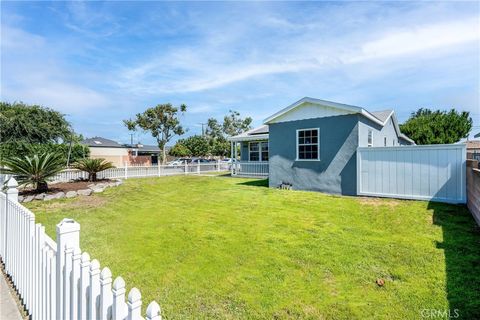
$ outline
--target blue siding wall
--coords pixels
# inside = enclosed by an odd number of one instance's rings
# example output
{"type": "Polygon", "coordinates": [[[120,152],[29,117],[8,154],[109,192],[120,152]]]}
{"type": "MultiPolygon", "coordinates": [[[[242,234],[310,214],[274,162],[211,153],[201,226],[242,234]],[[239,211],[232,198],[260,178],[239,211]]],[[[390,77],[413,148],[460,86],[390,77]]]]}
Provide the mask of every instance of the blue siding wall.
{"type": "Polygon", "coordinates": [[[402,139],[399,139],[391,117],[383,127],[374,122],[367,118],[363,117],[359,117],[359,147],[368,147],[368,131],[369,129],[373,130],[373,147],[384,147],[384,139],[386,138],[387,146],[395,146],[409,144],[408,142],[402,139]]]}
{"type": "Polygon", "coordinates": [[[249,151],[248,146],[249,148],[249,143],[247,142],[241,142],[240,155],[240,160],[243,161],[249,161],[249,151]]]}
{"type": "Polygon", "coordinates": [[[270,156],[269,167],[269,187],[277,187],[282,183],[291,183],[293,188],[299,190],[310,190],[349,195],[356,195],[356,149],[358,145],[358,125],[360,116],[355,114],[286,122],[270,124],[269,145],[270,156]],[[296,161],[296,129],[320,128],[320,161],[296,161]]]}

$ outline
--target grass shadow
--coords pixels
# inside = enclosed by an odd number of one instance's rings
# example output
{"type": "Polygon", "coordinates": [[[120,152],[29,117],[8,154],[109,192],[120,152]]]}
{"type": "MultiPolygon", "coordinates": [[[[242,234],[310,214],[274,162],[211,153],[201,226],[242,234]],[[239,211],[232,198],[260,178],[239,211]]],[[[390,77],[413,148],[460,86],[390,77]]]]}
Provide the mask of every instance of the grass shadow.
{"type": "Polygon", "coordinates": [[[464,319],[480,319],[480,229],[465,205],[452,205],[435,202],[430,202],[428,208],[433,210],[433,223],[442,227],[443,237],[443,242],[437,243],[437,247],[444,250],[446,274],[446,283],[447,297],[449,304],[450,314],[455,315],[455,311],[459,314],[459,318],[464,319]]]}
{"type": "Polygon", "coordinates": [[[268,181],[268,179],[261,179],[257,180],[252,180],[244,182],[242,182],[236,183],[239,185],[253,186],[258,187],[267,187],[269,186],[268,181]]]}

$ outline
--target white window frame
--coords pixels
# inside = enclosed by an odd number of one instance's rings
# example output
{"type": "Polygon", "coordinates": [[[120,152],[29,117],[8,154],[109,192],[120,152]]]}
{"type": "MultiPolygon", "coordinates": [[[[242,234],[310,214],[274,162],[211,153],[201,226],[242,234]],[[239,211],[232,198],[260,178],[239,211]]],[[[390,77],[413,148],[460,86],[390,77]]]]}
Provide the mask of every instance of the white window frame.
{"type": "MultiPolygon", "coordinates": [[[[296,132],[296,157],[295,161],[320,161],[320,128],[303,128],[301,129],[297,129],[296,132]],[[299,132],[302,131],[308,131],[310,130],[317,130],[317,144],[316,142],[317,148],[317,158],[315,159],[299,159],[299,142],[298,144],[299,138],[299,132]]],[[[313,143],[311,144],[307,144],[310,145],[316,145],[313,143]]]]}
{"type": "Polygon", "coordinates": [[[367,147],[373,147],[373,131],[372,129],[368,129],[367,136],[367,147]],[[371,134],[371,142],[369,142],[369,137],[371,134]]]}
{"type": "MultiPolygon", "coordinates": [[[[265,142],[269,143],[269,141],[250,141],[248,144],[248,161],[251,162],[268,162],[268,159],[267,161],[263,161],[262,158],[262,143],[265,142]],[[259,159],[258,161],[250,160],[250,152],[251,154],[250,148],[250,144],[253,143],[258,143],[258,152],[254,152],[259,154],[259,159]]],[[[269,152],[269,150],[266,151],[269,152]]]]}

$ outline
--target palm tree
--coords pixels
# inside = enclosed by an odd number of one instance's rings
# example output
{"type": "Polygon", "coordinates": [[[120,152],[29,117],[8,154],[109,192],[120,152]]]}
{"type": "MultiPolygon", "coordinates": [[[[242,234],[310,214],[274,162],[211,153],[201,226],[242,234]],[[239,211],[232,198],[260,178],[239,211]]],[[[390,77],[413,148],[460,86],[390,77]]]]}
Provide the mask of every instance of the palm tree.
{"type": "Polygon", "coordinates": [[[27,156],[21,157],[12,157],[3,159],[0,165],[0,173],[9,174],[13,174],[20,185],[32,185],[36,188],[37,192],[43,192],[48,190],[48,179],[54,176],[65,168],[65,163],[62,155],[54,153],[43,153],[41,154],[36,154],[31,157],[27,156]]]}
{"type": "Polygon", "coordinates": [[[109,162],[102,158],[97,159],[93,159],[87,158],[88,159],[83,159],[79,161],[74,164],[73,165],[74,168],[87,172],[89,175],[89,181],[96,181],[97,179],[97,173],[108,169],[115,168],[115,166],[111,163],[113,162],[109,162]]]}

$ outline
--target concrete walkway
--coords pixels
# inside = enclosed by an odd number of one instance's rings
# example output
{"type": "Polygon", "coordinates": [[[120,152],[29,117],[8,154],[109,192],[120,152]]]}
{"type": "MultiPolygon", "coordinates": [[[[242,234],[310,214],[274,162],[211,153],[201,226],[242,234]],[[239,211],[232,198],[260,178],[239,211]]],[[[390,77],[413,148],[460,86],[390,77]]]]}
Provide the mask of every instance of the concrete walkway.
{"type": "Polygon", "coordinates": [[[20,312],[7,284],[6,280],[5,280],[3,272],[0,271],[0,320],[22,320],[20,312]]]}

